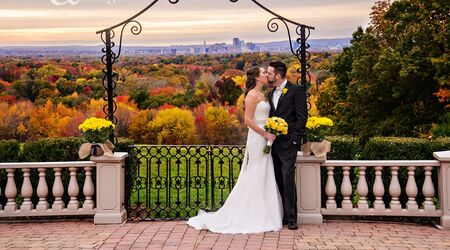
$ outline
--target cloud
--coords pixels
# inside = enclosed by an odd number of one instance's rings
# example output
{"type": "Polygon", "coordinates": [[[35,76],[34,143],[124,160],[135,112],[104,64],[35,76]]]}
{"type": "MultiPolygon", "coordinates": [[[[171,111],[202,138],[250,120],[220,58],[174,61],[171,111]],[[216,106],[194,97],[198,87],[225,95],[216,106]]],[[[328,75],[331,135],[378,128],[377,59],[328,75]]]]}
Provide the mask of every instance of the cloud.
{"type": "MultiPolygon", "coordinates": [[[[152,44],[200,42],[204,40],[215,42],[229,41],[232,37],[237,36],[247,40],[264,41],[282,39],[286,39],[285,31],[281,30],[276,33],[270,33],[267,29],[267,22],[272,16],[248,0],[240,0],[236,3],[232,3],[227,0],[214,1],[198,0],[179,0],[178,4],[170,4],[168,0],[160,0],[158,4],[138,18],[143,27],[143,31],[140,36],[127,39],[127,44],[152,44]]],[[[117,0],[109,5],[106,0],[81,0],[74,5],[69,3],[59,6],[51,4],[51,0],[42,1],[26,0],[6,1],[0,12],[0,45],[24,43],[45,44],[53,43],[65,44],[100,44],[100,39],[94,32],[108,27],[125,20],[147,5],[151,1],[133,0],[117,0]]],[[[296,0],[271,1],[267,0],[258,1],[279,14],[295,21],[317,27],[310,37],[315,38],[325,38],[346,37],[350,36],[357,26],[366,26],[369,21],[370,8],[375,1],[359,0],[318,0],[314,1],[296,0]]]]}

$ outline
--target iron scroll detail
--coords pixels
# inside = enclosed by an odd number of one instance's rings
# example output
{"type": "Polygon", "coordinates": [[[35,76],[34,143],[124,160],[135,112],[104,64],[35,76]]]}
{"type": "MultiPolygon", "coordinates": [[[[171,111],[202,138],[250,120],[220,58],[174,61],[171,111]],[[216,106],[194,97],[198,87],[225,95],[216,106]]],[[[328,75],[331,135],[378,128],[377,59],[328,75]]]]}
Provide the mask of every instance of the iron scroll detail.
{"type": "MultiPolygon", "coordinates": [[[[107,119],[111,121],[115,124],[117,124],[117,117],[114,115],[117,110],[117,104],[114,99],[117,96],[115,92],[118,75],[113,69],[114,64],[120,56],[122,51],[123,34],[127,26],[132,23],[130,30],[133,35],[139,35],[142,31],[142,25],[135,19],[141,15],[156,4],[160,0],[155,0],[141,11],[130,18],[118,24],[97,32],[95,33],[99,34],[104,45],[102,49],[103,55],[101,60],[105,67],[102,71],[104,75],[102,81],[104,87],[106,91],[106,95],[103,99],[108,103],[103,107],[103,111],[107,119]],[[115,36],[115,29],[121,27],[118,50],[115,52],[113,49],[116,45],[113,39],[115,36]]],[[[113,134],[111,134],[109,140],[115,144],[117,141],[117,137],[113,134]]],[[[179,0],[168,0],[170,3],[175,4],[179,2],[179,0]]]]}
{"type": "MultiPolygon", "coordinates": [[[[95,32],[100,35],[104,46],[102,49],[103,55],[101,60],[104,65],[102,82],[106,92],[104,99],[107,103],[103,108],[106,118],[117,125],[117,119],[114,115],[117,109],[117,105],[114,99],[116,95],[115,91],[118,74],[113,69],[114,64],[120,56],[122,51],[123,35],[128,25],[131,24],[130,30],[133,35],[139,35],[142,31],[142,25],[136,19],[155,5],[160,0],[153,0],[149,5],[133,16],[120,23],[105,29],[95,32]],[[119,44],[116,52],[113,50],[116,45],[113,40],[115,36],[115,29],[120,28],[119,44]]],[[[300,75],[296,83],[304,87],[308,94],[308,89],[311,85],[310,81],[311,79],[309,72],[310,66],[309,60],[311,55],[307,50],[310,46],[307,42],[311,30],[316,29],[311,26],[304,25],[279,15],[255,0],[250,0],[254,3],[267,12],[275,16],[267,22],[267,27],[270,32],[277,32],[279,28],[279,23],[284,24],[287,30],[291,53],[298,59],[300,66],[297,71],[300,75]],[[295,26],[295,32],[291,32],[291,26],[295,26]],[[298,38],[291,37],[294,33],[298,38]]],[[[113,133],[109,138],[114,144],[117,139],[113,133]]],[[[167,0],[172,4],[177,4],[180,0],[167,0]]],[[[235,3],[240,0],[228,0],[235,3]]],[[[308,111],[310,106],[308,103],[308,111]]]]}
{"type": "MultiPolygon", "coordinates": [[[[301,75],[297,80],[297,84],[306,87],[306,91],[310,88],[311,84],[311,77],[309,73],[309,70],[311,66],[309,62],[310,58],[310,54],[307,50],[311,46],[307,43],[307,39],[309,38],[311,31],[315,29],[314,27],[302,24],[299,23],[284,17],[272,11],[257,1],[255,0],[250,0],[254,3],[260,7],[274,16],[274,17],[267,22],[267,27],[270,32],[277,32],[281,23],[285,26],[288,36],[291,53],[299,60],[300,66],[296,71],[301,75]],[[294,34],[298,37],[293,39],[291,30],[291,26],[295,26],[295,32],[294,34]],[[295,42],[296,46],[293,45],[295,42]]],[[[234,3],[240,0],[228,0],[234,3]]],[[[307,105],[310,107],[310,104],[307,105]]]]}

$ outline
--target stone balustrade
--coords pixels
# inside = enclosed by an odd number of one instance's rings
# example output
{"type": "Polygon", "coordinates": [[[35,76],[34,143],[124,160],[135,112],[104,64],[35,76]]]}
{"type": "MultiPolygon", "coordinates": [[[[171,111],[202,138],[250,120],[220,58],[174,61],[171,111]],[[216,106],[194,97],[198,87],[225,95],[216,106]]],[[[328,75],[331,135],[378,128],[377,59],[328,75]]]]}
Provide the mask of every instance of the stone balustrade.
{"type": "MultiPolygon", "coordinates": [[[[300,154],[297,158],[297,194],[298,220],[299,224],[323,223],[323,215],[344,216],[395,216],[440,217],[442,227],[450,228],[450,151],[433,153],[436,160],[418,161],[345,161],[333,160],[327,161],[325,157],[304,156],[300,154]],[[407,173],[406,182],[402,187],[398,176],[401,169],[407,173]],[[407,198],[402,205],[399,198],[405,194],[407,198]],[[374,173],[371,180],[367,176],[369,170],[374,173]],[[423,172],[420,183],[417,172],[423,172]],[[338,191],[342,195],[342,199],[336,199],[338,191]],[[383,183],[383,172],[388,183],[383,183]],[[372,192],[374,199],[367,199],[372,192]],[[437,173],[437,178],[433,178],[433,173],[437,173]],[[322,202],[322,194],[327,198],[322,202]],[[388,194],[390,199],[382,199],[388,194]],[[423,199],[416,199],[422,194],[423,199]]],[[[124,163],[127,153],[115,153],[113,157],[91,157],[91,161],[67,162],[13,163],[0,163],[0,170],[7,171],[7,186],[0,192],[7,200],[5,207],[0,206],[0,218],[4,217],[82,215],[94,215],[94,223],[103,224],[122,223],[126,218],[126,212],[124,208],[124,163]],[[48,169],[52,169],[54,179],[52,187],[47,184],[46,173],[48,169]],[[32,185],[30,174],[32,170],[38,173],[37,187],[32,185]],[[62,182],[62,171],[68,171],[70,175],[67,187],[62,182]],[[82,171],[85,177],[82,187],[78,184],[77,176],[82,171]],[[18,179],[23,179],[22,184],[19,188],[14,181],[20,175],[18,179]],[[55,200],[49,205],[48,198],[50,191],[55,200]],[[38,201],[32,204],[33,193],[37,195],[38,201]],[[86,198],[82,201],[78,199],[80,192],[86,198]],[[63,202],[63,194],[68,194],[69,199],[63,202]],[[92,176],[94,168],[96,172],[95,185],[92,176]]]]}
{"type": "Polygon", "coordinates": [[[91,215],[95,214],[94,202],[92,198],[95,190],[92,178],[92,170],[96,167],[96,163],[91,161],[81,161],[79,162],[53,162],[31,163],[0,163],[0,169],[5,169],[7,173],[7,183],[4,192],[7,202],[3,209],[0,210],[0,217],[33,216],[62,215],[91,215]],[[30,178],[30,170],[37,169],[39,176],[38,184],[35,191],[33,188],[30,178]],[[64,188],[61,176],[63,169],[67,169],[70,173],[70,179],[67,189],[64,188]],[[54,182],[52,187],[48,186],[46,179],[46,169],[52,169],[54,174],[54,182]],[[21,170],[21,174],[23,178],[21,189],[17,189],[14,177],[16,170],[21,170]],[[85,173],[84,187],[80,187],[77,180],[77,173],[81,170],[85,173]],[[62,200],[63,194],[66,192],[71,199],[66,206],[62,200]],[[34,191],[37,195],[39,199],[37,205],[32,204],[31,199],[34,191]],[[54,201],[51,205],[46,201],[49,194],[49,189],[54,197],[54,201]],[[80,192],[80,188],[85,197],[84,202],[78,200],[78,196],[80,192]],[[19,193],[24,200],[18,205],[18,198],[19,193]]]}
{"type": "Polygon", "coordinates": [[[3,193],[7,200],[5,207],[0,206],[0,218],[5,217],[59,216],[68,215],[72,216],[81,215],[94,215],[94,222],[99,224],[118,223],[122,223],[126,217],[126,213],[123,207],[124,177],[124,172],[123,168],[125,159],[128,153],[115,153],[113,157],[102,156],[100,157],[91,157],[91,161],[61,162],[12,163],[0,163],[0,170],[5,170],[7,174],[7,181],[4,190],[0,190],[0,194],[3,193]],[[62,172],[67,170],[70,174],[69,181],[67,187],[63,186],[62,176],[62,172]],[[38,183],[33,188],[30,172],[33,170],[38,172],[38,183]],[[84,172],[84,179],[81,187],[77,180],[77,173],[84,172]],[[53,185],[49,187],[46,177],[47,172],[52,174],[48,178],[54,178],[53,185]],[[17,179],[23,179],[21,187],[17,186],[15,180],[15,174],[17,179]],[[50,192],[54,197],[54,201],[50,204],[47,199],[50,192]],[[94,168],[96,171],[96,185],[94,185],[92,176],[94,168]],[[34,192],[38,198],[37,204],[33,204],[32,198],[34,192]],[[63,194],[67,194],[70,199],[66,204],[63,200],[63,194]],[[80,192],[84,195],[83,201],[78,199],[80,192]],[[96,201],[94,202],[94,194],[96,194],[96,201]],[[47,171],[49,169],[54,171],[47,171]]]}
{"type": "Polygon", "coordinates": [[[298,216],[300,224],[322,223],[323,215],[368,216],[403,216],[426,217],[440,217],[442,226],[450,228],[450,170],[450,151],[436,152],[434,155],[437,160],[400,161],[350,161],[328,160],[324,157],[319,158],[314,156],[306,157],[299,155],[297,159],[297,170],[298,216]],[[407,178],[405,186],[401,187],[398,175],[401,168],[405,169],[407,173],[407,178]],[[416,173],[416,169],[422,169],[424,173],[424,184],[418,185],[416,173]],[[437,169],[439,192],[436,192],[432,176],[433,169],[437,169]],[[326,183],[324,187],[326,198],[325,205],[322,201],[322,175],[326,172],[326,183]],[[372,186],[369,183],[366,174],[371,168],[375,175],[372,186]],[[382,174],[384,169],[389,178],[388,189],[383,183],[382,174]],[[407,197],[406,203],[402,205],[399,200],[403,190],[407,197]],[[357,173],[358,179],[356,185],[352,185],[351,173],[357,173]],[[338,203],[336,199],[338,187],[343,200],[338,203]],[[417,199],[419,192],[423,195],[424,201],[418,204],[417,199]],[[343,181],[337,185],[335,178],[337,173],[342,173],[339,179],[343,181]],[[370,190],[373,194],[374,198],[373,203],[367,199],[370,190]],[[383,198],[386,193],[391,197],[387,204],[383,198]],[[357,199],[351,200],[356,195],[357,199]]]}

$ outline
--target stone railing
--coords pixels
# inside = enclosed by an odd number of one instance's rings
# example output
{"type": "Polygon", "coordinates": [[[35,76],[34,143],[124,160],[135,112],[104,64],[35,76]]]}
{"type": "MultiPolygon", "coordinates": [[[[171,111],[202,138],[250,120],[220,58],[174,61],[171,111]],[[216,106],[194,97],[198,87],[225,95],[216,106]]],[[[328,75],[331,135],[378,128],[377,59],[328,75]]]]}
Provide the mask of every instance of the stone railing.
{"type": "Polygon", "coordinates": [[[403,216],[426,217],[440,217],[442,227],[450,227],[450,151],[433,153],[437,160],[417,161],[327,161],[325,157],[320,158],[312,156],[306,157],[299,155],[297,161],[298,220],[300,224],[322,223],[324,215],[371,216],[403,216]],[[334,169],[342,169],[342,182],[339,190],[343,198],[341,204],[337,204],[335,197],[337,193],[337,186],[334,178],[334,169]],[[322,206],[322,197],[321,168],[326,168],[326,184],[324,190],[327,197],[326,203],[322,206]],[[398,176],[398,172],[401,167],[406,168],[408,175],[405,187],[401,188],[398,176]],[[391,174],[389,184],[389,188],[385,189],[382,178],[382,170],[389,168],[391,174]],[[425,175],[423,185],[418,186],[416,181],[415,170],[422,167],[425,175]],[[354,168],[358,168],[359,178],[355,189],[350,179],[350,173],[354,168]],[[375,172],[375,179],[372,186],[368,185],[366,178],[366,171],[373,168],[375,172]],[[438,171],[438,183],[439,191],[437,197],[432,178],[432,172],[435,167],[438,171]],[[406,192],[408,199],[404,207],[399,201],[402,188],[406,192]],[[375,199],[370,207],[367,198],[370,189],[373,193],[375,199]],[[425,199],[420,205],[415,201],[420,190],[425,199]],[[387,192],[391,197],[389,204],[385,204],[383,197],[387,192]],[[357,192],[359,198],[356,204],[352,202],[351,198],[357,192]],[[433,198],[439,201],[436,206],[433,198]]]}
{"type": "Polygon", "coordinates": [[[119,223],[123,222],[126,218],[123,206],[124,196],[123,197],[124,187],[124,163],[127,153],[115,153],[113,157],[91,157],[91,161],[63,162],[8,163],[0,163],[0,170],[5,170],[7,173],[7,181],[6,186],[3,192],[7,200],[5,207],[0,206],[0,218],[11,217],[29,217],[33,216],[94,215],[94,222],[98,224],[119,223]],[[38,183],[34,190],[30,177],[30,173],[33,169],[37,169],[39,176],[38,183]],[[64,169],[67,169],[70,173],[70,179],[66,190],[63,184],[61,176],[64,169]],[[16,170],[20,170],[23,180],[21,187],[17,187],[14,177],[16,170]],[[52,169],[54,181],[51,187],[47,184],[46,177],[46,173],[48,169],[52,169]],[[85,178],[84,183],[82,187],[78,186],[77,173],[83,170],[85,178]],[[34,191],[39,199],[37,205],[33,204],[31,200],[34,191]],[[50,205],[47,199],[50,189],[55,201],[50,205]],[[66,205],[63,201],[62,198],[65,193],[71,198],[66,205]],[[96,169],[96,185],[94,186],[92,175],[93,169],[96,169]],[[84,201],[77,200],[81,190],[85,197],[84,201]],[[94,192],[96,195],[96,201],[93,200],[94,192]]]}

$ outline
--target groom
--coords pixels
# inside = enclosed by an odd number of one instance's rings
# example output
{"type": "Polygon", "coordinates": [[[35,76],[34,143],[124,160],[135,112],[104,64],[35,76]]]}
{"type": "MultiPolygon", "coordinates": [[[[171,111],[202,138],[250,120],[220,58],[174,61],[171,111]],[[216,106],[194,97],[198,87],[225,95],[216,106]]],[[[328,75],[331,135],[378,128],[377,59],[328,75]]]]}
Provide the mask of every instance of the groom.
{"type": "Polygon", "coordinates": [[[268,69],[268,82],[275,87],[269,94],[269,100],[271,108],[270,113],[270,117],[274,116],[282,118],[288,123],[288,135],[277,137],[272,146],[272,155],[274,163],[274,168],[276,180],[283,203],[284,212],[283,219],[283,224],[287,224],[289,229],[294,230],[298,229],[297,222],[297,214],[295,176],[295,167],[297,152],[300,148],[305,132],[305,127],[307,119],[306,88],[286,81],[287,66],[281,62],[276,61],[270,63],[268,69]]]}

